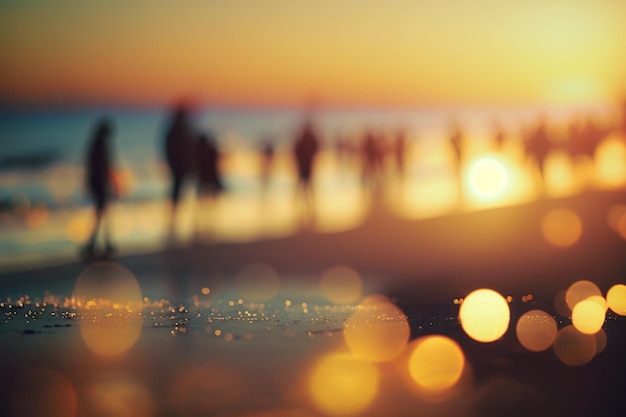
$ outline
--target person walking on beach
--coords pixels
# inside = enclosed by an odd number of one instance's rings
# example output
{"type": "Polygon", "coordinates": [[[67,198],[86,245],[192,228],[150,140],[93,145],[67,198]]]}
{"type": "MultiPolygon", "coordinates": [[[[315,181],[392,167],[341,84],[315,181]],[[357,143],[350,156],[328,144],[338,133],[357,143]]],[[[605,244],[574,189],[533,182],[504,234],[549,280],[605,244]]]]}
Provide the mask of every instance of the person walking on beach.
{"type": "MultiPolygon", "coordinates": [[[[224,189],[219,167],[220,153],[214,136],[210,133],[203,133],[199,135],[196,144],[195,151],[198,187],[198,196],[201,202],[211,202],[217,198],[224,189]]],[[[204,217],[198,220],[197,225],[201,230],[204,222],[205,210],[202,210],[198,215],[204,217]]]]}
{"type": "Polygon", "coordinates": [[[306,121],[296,139],[294,147],[294,154],[297,168],[298,178],[298,195],[303,200],[306,213],[306,218],[310,219],[313,214],[314,208],[314,202],[312,186],[312,181],[314,164],[319,148],[319,142],[315,131],[310,121],[306,121]]]}
{"type": "Polygon", "coordinates": [[[112,161],[110,147],[110,141],[113,136],[113,124],[108,118],[102,118],[96,124],[91,142],[88,149],[86,163],[86,185],[88,193],[94,204],[95,220],[93,230],[89,239],[81,254],[85,257],[90,257],[96,255],[96,244],[100,228],[103,228],[103,235],[105,246],[104,254],[109,255],[113,254],[114,248],[111,242],[109,226],[105,219],[108,204],[112,196],[117,193],[115,183],[113,180],[112,161]]]}
{"type": "Polygon", "coordinates": [[[194,141],[194,137],[192,129],[190,125],[188,110],[184,105],[180,105],[174,109],[169,127],[168,127],[165,138],[165,155],[171,179],[171,186],[169,195],[170,203],[170,221],[169,238],[172,239],[175,234],[177,211],[181,195],[184,184],[193,173],[194,169],[193,151],[194,141]]]}

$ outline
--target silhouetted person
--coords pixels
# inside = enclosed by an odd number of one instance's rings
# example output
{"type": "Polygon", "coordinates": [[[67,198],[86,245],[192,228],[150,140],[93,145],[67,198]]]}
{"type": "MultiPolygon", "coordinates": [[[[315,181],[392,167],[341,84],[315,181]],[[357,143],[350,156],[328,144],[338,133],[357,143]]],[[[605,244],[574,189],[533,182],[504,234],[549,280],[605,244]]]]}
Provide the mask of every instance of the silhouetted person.
{"type": "MultiPolygon", "coordinates": [[[[201,202],[209,202],[215,200],[224,189],[219,165],[221,156],[215,138],[210,134],[200,134],[196,142],[195,151],[198,194],[201,202]]],[[[211,216],[212,213],[206,213],[204,210],[197,214],[203,218],[198,218],[197,225],[201,230],[206,215],[211,216]]],[[[208,209],[207,206],[202,209],[208,209]]]]}
{"type": "Polygon", "coordinates": [[[384,154],[382,148],[382,143],[372,130],[368,130],[363,137],[361,142],[362,170],[362,178],[364,187],[371,192],[378,192],[382,182],[383,158],[384,154]]]}
{"type": "Polygon", "coordinates": [[[307,121],[296,138],[294,148],[294,154],[297,168],[298,178],[298,192],[304,201],[308,216],[312,214],[314,205],[312,185],[313,172],[315,160],[319,149],[319,141],[316,133],[310,121],[307,121]]]}
{"type": "Polygon", "coordinates": [[[222,192],[224,188],[219,168],[220,155],[215,138],[210,134],[200,134],[197,141],[195,154],[196,158],[196,167],[197,173],[198,189],[200,196],[215,196],[222,192]]]}
{"type": "Polygon", "coordinates": [[[170,238],[173,236],[175,227],[177,210],[184,184],[193,173],[194,169],[193,146],[194,148],[194,134],[190,125],[188,110],[185,106],[178,106],[174,110],[170,124],[167,129],[165,139],[165,155],[171,178],[171,185],[169,197],[171,204],[171,215],[170,238]]]}
{"type": "Polygon", "coordinates": [[[262,142],[260,153],[260,171],[261,183],[263,190],[266,190],[269,184],[273,165],[275,156],[275,149],[272,140],[266,137],[262,142]]]}
{"type": "Polygon", "coordinates": [[[105,221],[107,207],[110,200],[116,192],[112,174],[112,160],[110,146],[110,141],[113,135],[113,127],[112,123],[109,119],[103,118],[97,122],[87,153],[86,166],[86,184],[87,190],[94,204],[95,219],[94,226],[91,236],[84,249],[83,256],[92,256],[96,254],[96,245],[99,231],[102,227],[105,247],[104,254],[109,255],[115,252],[111,241],[109,228],[105,221]]]}
{"type": "Polygon", "coordinates": [[[544,119],[540,119],[538,124],[528,137],[526,141],[526,152],[538,169],[542,183],[545,183],[545,163],[552,146],[548,133],[546,123],[544,119]]]}
{"type": "Polygon", "coordinates": [[[461,166],[463,158],[462,150],[463,151],[464,134],[460,127],[457,123],[453,123],[449,139],[449,141],[453,151],[453,167],[459,189],[461,189],[461,166]]]}
{"type": "Polygon", "coordinates": [[[396,167],[397,171],[400,176],[404,176],[405,172],[406,146],[406,134],[404,130],[401,129],[396,132],[392,146],[393,154],[396,167]]]}

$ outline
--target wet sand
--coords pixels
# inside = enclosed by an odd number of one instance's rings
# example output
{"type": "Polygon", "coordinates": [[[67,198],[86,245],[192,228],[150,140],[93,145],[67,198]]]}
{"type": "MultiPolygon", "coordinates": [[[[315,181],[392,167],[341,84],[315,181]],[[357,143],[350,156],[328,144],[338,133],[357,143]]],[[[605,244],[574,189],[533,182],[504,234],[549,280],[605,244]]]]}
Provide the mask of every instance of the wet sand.
{"type": "MultiPolygon", "coordinates": [[[[312,416],[325,415],[313,405],[305,382],[314,360],[325,352],[346,349],[343,339],[343,325],[355,307],[331,305],[317,290],[322,272],[335,265],[348,265],[361,275],[365,294],[381,293],[391,297],[407,316],[412,339],[428,334],[443,334],[457,341],[463,350],[468,366],[466,386],[451,398],[436,403],[414,395],[397,372],[395,363],[378,364],[381,380],[378,395],[361,416],[457,415],[461,416],[532,415],[568,416],[621,415],[626,377],[626,321],[609,312],[604,327],[608,346],[586,365],[571,367],[560,362],[551,349],[537,353],[526,351],[516,339],[514,324],[521,313],[537,307],[554,315],[560,328],[570,323],[569,318],[558,315],[553,306],[554,295],[579,279],[594,281],[604,294],[615,283],[626,283],[626,241],[606,223],[609,207],[626,202],[626,191],[590,191],[577,196],[416,221],[398,218],[381,206],[375,206],[363,224],[351,231],[323,234],[305,230],[286,238],[235,244],[198,244],[149,254],[115,257],[114,261],[131,271],[148,300],[169,300],[171,305],[154,305],[144,311],[144,327],[136,344],[123,355],[102,358],[89,350],[81,338],[75,318],[45,313],[36,321],[24,316],[26,306],[0,327],[0,352],[3,381],[1,408],[5,415],[24,372],[32,368],[50,368],[69,381],[78,400],[78,415],[139,415],[312,416]],[[452,301],[484,286],[511,297],[511,326],[501,339],[492,343],[479,343],[468,338],[455,318],[459,308],[452,301]],[[231,282],[239,271],[253,262],[272,266],[280,280],[279,294],[262,306],[239,303],[231,282]],[[550,246],[541,234],[541,221],[552,208],[567,208],[578,214],[584,228],[579,241],[570,248],[550,246]],[[200,276],[215,274],[223,277],[221,294],[212,294],[211,303],[194,305],[192,296],[201,294],[200,276]],[[99,404],[106,398],[121,402],[116,412],[99,404]],[[532,302],[521,302],[523,294],[533,294],[532,302]],[[115,396],[114,392],[125,392],[126,403],[115,396]],[[258,314],[254,321],[241,310],[258,314]]],[[[2,299],[29,294],[32,299],[44,296],[44,290],[59,296],[70,296],[77,278],[87,265],[83,261],[57,266],[39,266],[0,275],[2,299]]]]}

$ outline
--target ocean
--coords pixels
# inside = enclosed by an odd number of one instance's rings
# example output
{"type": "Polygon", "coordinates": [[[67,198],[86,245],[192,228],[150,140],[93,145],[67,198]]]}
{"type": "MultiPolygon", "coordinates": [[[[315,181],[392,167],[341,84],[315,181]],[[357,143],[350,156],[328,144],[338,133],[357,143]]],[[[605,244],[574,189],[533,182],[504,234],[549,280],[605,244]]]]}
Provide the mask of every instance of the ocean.
{"type": "MultiPolygon", "coordinates": [[[[84,160],[94,123],[102,116],[110,117],[115,127],[113,152],[115,168],[124,174],[126,188],[117,204],[117,223],[112,229],[128,247],[154,248],[162,243],[169,180],[164,165],[163,140],[171,112],[164,108],[93,108],[0,111],[0,267],[13,266],[41,258],[62,260],[75,257],[77,245],[88,236],[92,219],[90,202],[84,190],[84,160]]],[[[522,129],[532,125],[541,114],[557,125],[564,126],[572,118],[588,113],[607,118],[613,117],[613,110],[608,106],[582,108],[564,107],[506,107],[427,107],[411,109],[321,109],[309,114],[295,108],[271,109],[200,109],[194,112],[192,121],[197,131],[213,131],[224,158],[224,180],[227,190],[211,217],[218,219],[226,217],[215,212],[220,210],[242,217],[249,217],[262,210],[274,212],[280,225],[266,226],[271,215],[243,224],[229,225],[228,221],[213,220],[213,234],[219,238],[242,240],[291,233],[297,228],[296,215],[287,206],[292,205],[295,180],[290,162],[292,144],[296,133],[306,118],[311,117],[317,129],[324,152],[330,155],[340,139],[356,143],[367,128],[391,135],[399,129],[405,131],[410,149],[419,148],[416,158],[408,161],[407,175],[416,180],[439,177],[449,163],[445,154],[450,128],[453,122],[463,127],[468,147],[479,153],[488,148],[494,137],[496,124],[502,128],[510,141],[520,145],[522,129]],[[261,146],[268,139],[274,144],[281,167],[270,178],[270,209],[259,209],[258,202],[263,185],[259,180],[257,157],[261,146]]],[[[330,217],[322,229],[331,231],[355,226],[362,219],[360,174],[355,170],[338,172],[342,165],[327,155],[317,179],[324,206],[330,217]]],[[[186,235],[190,234],[197,214],[190,210],[186,235]]]]}

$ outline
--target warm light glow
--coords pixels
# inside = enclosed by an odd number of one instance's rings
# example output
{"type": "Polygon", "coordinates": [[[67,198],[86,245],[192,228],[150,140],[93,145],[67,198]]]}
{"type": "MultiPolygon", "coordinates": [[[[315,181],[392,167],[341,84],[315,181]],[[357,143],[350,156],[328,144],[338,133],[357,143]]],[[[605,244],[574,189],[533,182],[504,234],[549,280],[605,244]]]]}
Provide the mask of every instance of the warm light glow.
{"type": "Polygon", "coordinates": [[[254,263],[245,267],[239,272],[235,278],[235,286],[240,295],[248,301],[266,301],[272,299],[278,292],[280,284],[278,275],[274,269],[264,264],[254,263]]]}
{"type": "Polygon", "coordinates": [[[595,301],[589,298],[588,298],[576,304],[572,312],[572,322],[575,328],[582,333],[587,334],[594,334],[598,332],[604,323],[605,315],[605,311],[604,307],[595,301]]]}
{"type": "Polygon", "coordinates": [[[569,325],[559,331],[553,346],[554,351],[557,357],[564,363],[571,366],[580,366],[585,364],[592,360],[596,353],[596,341],[594,335],[580,333],[573,325],[569,325]]]}
{"type": "Polygon", "coordinates": [[[488,289],[480,289],[471,293],[465,298],[459,310],[459,317],[463,330],[472,338],[481,342],[492,342],[500,338],[507,330],[509,325],[510,315],[509,305],[504,297],[495,291],[488,289]]]}
{"type": "Polygon", "coordinates": [[[153,416],[153,401],[150,392],[142,382],[137,378],[129,374],[112,372],[98,375],[95,379],[87,388],[86,393],[88,400],[88,407],[93,409],[93,415],[148,417],[153,416]]]}
{"type": "Polygon", "coordinates": [[[606,332],[603,330],[605,329],[601,329],[596,333],[594,335],[596,342],[596,354],[598,354],[604,350],[608,342],[606,332]]]}
{"type": "Polygon", "coordinates": [[[596,168],[597,166],[596,178],[600,185],[611,187],[623,186],[626,181],[626,155],[626,146],[621,138],[615,137],[610,137],[602,142],[598,147],[596,151],[596,168]]]}
{"type": "Polygon", "coordinates": [[[619,315],[626,316],[626,285],[620,284],[616,284],[610,288],[607,294],[607,303],[609,308],[614,312],[619,315]]]}
{"type": "MultiPolygon", "coordinates": [[[[626,217],[626,205],[622,204],[617,204],[612,206],[607,213],[607,222],[610,227],[615,231],[619,231],[619,228],[621,220],[626,217]]],[[[621,235],[624,236],[626,235],[621,235]]]]}
{"type": "Polygon", "coordinates": [[[558,314],[564,317],[571,317],[571,309],[568,305],[566,301],[566,290],[560,290],[556,295],[554,299],[553,304],[555,309],[558,314]]]}
{"type": "Polygon", "coordinates": [[[82,318],[79,322],[80,333],[85,343],[91,351],[100,355],[107,356],[118,355],[127,351],[135,344],[141,333],[143,322],[141,314],[143,303],[140,287],[131,272],[116,264],[103,262],[91,265],[84,270],[76,281],[72,296],[75,300],[82,318]]]}
{"type": "Polygon", "coordinates": [[[320,289],[323,295],[332,302],[338,304],[347,304],[356,302],[360,299],[362,291],[362,285],[361,278],[358,273],[351,268],[343,266],[329,268],[322,276],[320,282],[320,289]]]}
{"type": "Polygon", "coordinates": [[[482,157],[470,165],[467,176],[469,188],[476,197],[489,200],[501,195],[506,188],[509,182],[509,174],[503,163],[495,157],[482,157]]]}
{"type": "MultiPolygon", "coordinates": [[[[5,381],[5,383],[12,383],[11,390],[12,417],[21,417],[46,416],[53,417],[75,417],[77,410],[77,399],[75,391],[70,382],[61,374],[53,370],[41,368],[35,368],[23,372],[13,381],[5,381]]],[[[3,404],[3,408],[7,409],[7,405],[3,404]]]]}
{"type": "Polygon", "coordinates": [[[465,364],[465,357],[459,345],[453,340],[445,336],[437,335],[423,337],[419,339],[414,343],[408,364],[411,377],[421,390],[428,392],[438,393],[451,388],[456,385],[462,374],[465,364]]]}
{"type": "Polygon", "coordinates": [[[346,354],[332,354],[324,357],[316,363],[309,379],[309,387],[313,402],[318,409],[327,414],[344,416],[357,414],[365,411],[375,398],[378,392],[379,378],[378,372],[374,365],[346,354]]]}
{"type": "Polygon", "coordinates": [[[410,334],[409,324],[407,318],[399,308],[393,304],[383,301],[378,302],[371,298],[366,302],[361,303],[354,314],[347,319],[344,328],[344,338],[351,351],[356,357],[376,362],[388,361],[400,354],[407,344],[410,334]]]}
{"type": "Polygon", "coordinates": [[[548,349],[553,343],[557,333],[557,327],[556,322],[553,317],[544,311],[540,310],[533,310],[525,313],[519,318],[516,327],[517,338],[522,346],[531,351],[538,352],[548,349]]]}
{"type": "Polygon", "coordinates": [[[569,309],[573,311],[574,307],[580,302],[590,297],[595,296],[602,296],[601,292],[597,285],[590,281],[586,280],[580,280],[570,285],[567,290],[565,296],[566,301],[569,309]]]}
{"type": "Polygon", "coordinates": [[[575,244],[581,236],[583,228],[582,223],[578,216],[572,211],[565,209],[554,209],[547,214],[543,219],[541,226],[541,230],[544,237],[550,244],[559,247],[569,247],[575,244]]]}

